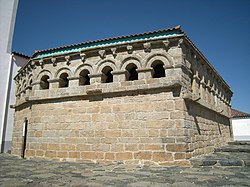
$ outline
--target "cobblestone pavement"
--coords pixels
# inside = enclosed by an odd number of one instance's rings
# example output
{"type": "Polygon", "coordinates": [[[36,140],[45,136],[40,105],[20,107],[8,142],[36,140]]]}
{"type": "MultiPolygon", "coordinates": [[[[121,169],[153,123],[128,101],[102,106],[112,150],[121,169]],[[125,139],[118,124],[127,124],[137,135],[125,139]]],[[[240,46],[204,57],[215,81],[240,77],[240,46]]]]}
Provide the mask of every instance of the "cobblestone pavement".
{"type": "Polygon", "coordinates": [[[116,164],[94,164],[62,162],[39,160],[35,159],[27,160],[6,154],[0,154],[0,186],[6,187],[11,186],[47,186],[97,186],[120,186],[137,187],[156,186],[181,186],[179,187],[200,186],[250,186],[250,167],[168,167],[135,167],[116,164]]]}

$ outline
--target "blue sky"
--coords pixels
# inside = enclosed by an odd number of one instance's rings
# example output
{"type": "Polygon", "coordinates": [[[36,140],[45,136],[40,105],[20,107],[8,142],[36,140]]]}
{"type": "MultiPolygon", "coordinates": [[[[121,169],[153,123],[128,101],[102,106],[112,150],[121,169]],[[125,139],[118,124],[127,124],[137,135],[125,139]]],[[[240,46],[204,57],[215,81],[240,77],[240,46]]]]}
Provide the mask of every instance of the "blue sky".
{"type": "Polygon", "coordinates": [[[12,50],[28,55],[32,55],[35,50],[39,50],[100,39],[164,29],[180,25],[184,31],[191,39],[230,86],[234,94],[232,103],[234,108],[250,113],[250,0],[209,0],[205,1],[197,0],[179,0],[177,1],[169,0],[93,0],[89,1],[85,0],[19,0],[12,50]]]}

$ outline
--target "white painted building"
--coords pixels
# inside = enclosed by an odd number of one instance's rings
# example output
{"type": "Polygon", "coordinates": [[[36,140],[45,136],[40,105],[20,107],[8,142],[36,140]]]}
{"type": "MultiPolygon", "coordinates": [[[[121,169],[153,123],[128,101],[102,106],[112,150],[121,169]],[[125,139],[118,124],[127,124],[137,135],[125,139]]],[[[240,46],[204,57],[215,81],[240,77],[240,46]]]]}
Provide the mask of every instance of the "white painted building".
{"type": "Polygon", "coordinates": [[[0,134],[0,148],[1,152],[6,152],[11,149],[12,131],[13,124],[14,118],[14,110],[10,108],[10,105],[15,103],[15,85],[13,79],[17,72],[19,68],[25,64],[28,60],[27,56],[11,52],[12,46],[12,41],[14,29],[16,15],[18,4],[18,0],[0,0],[0,67],[1,71],[0,78],[0,134]]]}
{"type": "Polygon", "coordinates": [[[250,141],[250,114],[245,113],[234,109],[232,109],[232,116],[231,120],[233,133],[234,141],[250,141]]]}

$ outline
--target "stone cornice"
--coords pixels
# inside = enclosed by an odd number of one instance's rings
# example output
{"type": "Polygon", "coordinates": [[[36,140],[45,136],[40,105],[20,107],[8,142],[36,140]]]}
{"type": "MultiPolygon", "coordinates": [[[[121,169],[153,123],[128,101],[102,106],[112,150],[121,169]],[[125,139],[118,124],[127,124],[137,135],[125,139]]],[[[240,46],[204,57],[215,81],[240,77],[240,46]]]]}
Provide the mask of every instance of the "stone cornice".
{"type": "Polygon", "coordinates": [[[215,69],[206,58],[194,44],[188,37],[186,34],[184,37],[186,42],[196,51],[197,55],[196,54],[196,59],[198,58],[203,60],[206,64],[212,71],[213,72],[214,72],[217,77],[226,87],[232,96],[233,92],[230,89],[229,85],[225,82],[225,81],[219,74],[215,69]],[[199,56],[199,57],[197,56],[198,54],[199,56]]]}
{"type": "Polygon", "coordinates": [[[186,93],[186,94],[182,97],[186,100],[194,102],[208,109],[216,112],[223,116],[230,117],[230,114],[224,113],[223,114],[224,110],[223,109],[219,109],[215,106],[207,103],[199,97],[199,96],[186,93]]]}
{"type": "Polygon", "coordinates": [[[76,89],[66,88],[62,88],[47,90],[39,90],[39,92],[42,92],[47,93],[48,97],[27,96],[27,100],[20,100],[16,103],[15,107],[19,107],[27,102],[32,102],[30,103],[37,102],[46,100],[61,99],[79,97],[87,97],[93,95],[108,95],[113,94],[111,95],[117,94],[128,93],[132,92],[133,93],[138,93],[153,90],[168,90],[166,91],[173,90],[171,91],[176,90],[172,88],[176,88],[180,89],[184,86],[182,81],[178,80],[174,80],[162,79],[154,80],[154,84],[153,82],[152,84],[150,79],[148,80],[142,80],[132,81],[131,84],[127,85],[128,82],[120,83],[116,83],[106,84],[106,87],[104,87],[104,84],[96,84],[79,87],[76,89]],[[64,96],[57,92],[56,90],[61,90],[64,89],[65,94],[64,96]]]}

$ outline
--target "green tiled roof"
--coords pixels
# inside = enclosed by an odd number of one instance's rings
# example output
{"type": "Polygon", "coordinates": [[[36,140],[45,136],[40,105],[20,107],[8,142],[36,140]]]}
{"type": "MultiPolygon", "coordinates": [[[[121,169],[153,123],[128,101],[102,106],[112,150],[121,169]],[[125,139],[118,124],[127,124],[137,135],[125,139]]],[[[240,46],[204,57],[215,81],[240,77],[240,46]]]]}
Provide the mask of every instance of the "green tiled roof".
{"type": "Polygon", "coordinates": [[[149,32],[145,33],[119,37],[100,40],[88,42],[77,44],[55,48],[39,51],[35,52],[35,53],[32,58],[41,58],[68,53],[76,52],[93,48],[100,47],[104,47],[106,46],[120,44],[132,42],[143,41],[148,40],[165,38],[177,36],[183,33],[179,26],[176,27],[164,30],[149,32]]]}

